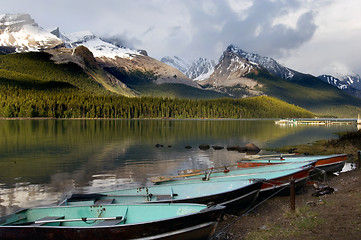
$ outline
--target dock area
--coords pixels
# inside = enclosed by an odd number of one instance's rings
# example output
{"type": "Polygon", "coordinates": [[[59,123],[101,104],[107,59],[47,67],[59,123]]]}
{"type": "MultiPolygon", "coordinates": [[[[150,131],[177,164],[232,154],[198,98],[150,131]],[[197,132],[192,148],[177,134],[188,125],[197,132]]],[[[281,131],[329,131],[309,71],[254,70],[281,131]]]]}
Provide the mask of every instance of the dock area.
{"type": "Polygon", "coordinates": [[[357,122],[353,121],[349,121],[333,120],[305,120],[287,119],[281,119],[275,121],[275,124],[282,125],[323,125],[340,125],[353,124],[357,122]]]}

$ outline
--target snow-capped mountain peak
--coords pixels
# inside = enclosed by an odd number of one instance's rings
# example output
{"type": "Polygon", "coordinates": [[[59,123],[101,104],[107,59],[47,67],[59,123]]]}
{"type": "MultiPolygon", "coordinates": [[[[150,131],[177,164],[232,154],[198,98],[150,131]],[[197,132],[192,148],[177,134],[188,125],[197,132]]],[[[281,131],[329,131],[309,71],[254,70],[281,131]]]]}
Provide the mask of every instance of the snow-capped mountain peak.
{"type": "Polygon", "coordinates": [[[161,61],[179,70],[191,79],[200,81],[201,80],[208,79],[213,72],[214,71],[214,67],[216,64],[214,60],[212,60],[205,58],[200,57],[200,58],[192,61],[190,60],[185,60],[182,58],[177,56],[171,57],[167,56],[162,58],[161,61]]]}
{"type": "Polygon", "coordinates": [[[206,58],[203,58],[201,57],[193,62],[186,72],[186,75],[191,78],[191,79],[200,81],[203,80],[208,79],[214,71],[214,68],[216,64],[214,60],[210,60],[206,58]]]}
{"type": "Polygon", "coordinates": [[[92,52],[95,57],[106,57],[115,59],[116,57],[125,58],[131,58],[135,55],[141,55],[139,51],[117,46],[114,44],[104,41],[100,38],[91,32],[85,31],[68,34],[64,34],[60,32],[59,28],[47,31],[42,28],[31,18],[29,14],[4,14],[0,16],[0,46],[16,48],[14,50],[18,52],[29,51],[37,51],[45,49],[49,49],[61,46],[72,48],[82,45],[88,48],[92,52]]]}
{"type": "Polygon", "coordinates": [[[354,72],[349,68],[343,64],[339,63],[335,63],[321,70],[326,73],[317,77],[321,79],[322,80],[328,82],[328,83],[337,87],[340,89],[344,90],[349,88],[349,87],[361,90],[361,79],[360,75],[354,72]]]}
{"type": "Polygon", "coordinates": [[[23,25],[31,25],[38,26],[29,14],[0,14],[0,29],[3,30],[7,28],[12,28],[14,32],[15,31],[19,31],[23,25]]]}
{"type": "Polygon", "coordinates": [[[138,50],[134,50],[127,48],[118,46],[103,40],[91,32],[89,31],[82,31],[69,34],[62,34],[62,39],[65,43],[67,45],[72,48],[82,45],[86,47],[93,53],[94,57],[105,57],[114,59],[117,57],[123,58],[127,58],[131,59],[135,55],[141,55],[138,50]]]}
{"type": "Polygon", "coordinates": [[[53,48],[63,44],[61,39],[39,27],[31,17],[27,14],[4,14],[0,16],[0,46],[9,46],[13,47],[18,51],[37,51],[43,49],[53,48]]]}
{"type": "Polygon", "coordinates": [[[183,73],[185,74],[191,65],[193,63],[190,61],[185,60],[180,57],[176,56],[170,57],[171,56],[166,56],[161,59],[161,62],[165,63],[177,69],[183,73]]]}
{"type": "Polygon", "coordinates": [[[252,64],[256,65],[265,69],[271,73],[282,78],[286,80],[291,80],[294,76],[295,72],[292,70],[279,64],[279,63],[272,58],[268,57],[264,57],[254,53],[250,53],[246,52],[232,44],[227,47],[227,48],[225,52],[232,52],[240,57],[245,59],[252,64]]]}

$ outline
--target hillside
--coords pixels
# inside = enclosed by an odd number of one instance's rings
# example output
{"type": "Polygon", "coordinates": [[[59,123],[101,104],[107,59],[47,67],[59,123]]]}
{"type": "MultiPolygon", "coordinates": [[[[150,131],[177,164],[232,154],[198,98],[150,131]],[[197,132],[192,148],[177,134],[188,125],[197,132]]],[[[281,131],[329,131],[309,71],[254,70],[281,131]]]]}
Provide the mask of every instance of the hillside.
{"type": "Polygon", "coordinates": [[[355,117],[361,110],[361,101],[357,98],[353,97],[342,91],[326,83],[311,75],[299,74],[295,74],[292,81],[287,81],[263,71],[259,71],[258,74],[249,74],[247,77],[254,79],[263,85],[262,90],[266,95],[275,97],[284,101],[301,107],[309,110],[319,115],[342,117],[355,117]]]}
{"type": "MultiPolygon", "coordinates": [[[[312,113],[300,108],[272,98],[264,97],[241,99],[219,98],[225,95],[180,84],[162,84],[156,85],[152,83],[153,74],[139,71],[132,74],[127,73],[118,77],[142,94],[163,97],[141,97],[129,98],[109,91],[101,84],[87,74],[83,68],[74,63],[56,63],[51,60],[51,55],[44,52],[31,52],[27,53],[19,53],[0,56],[0,117],[44,117],[67,118],[237,118],[290,117],[313,117],[312,113]],[[200,96],[211,98],[218,97],[218,99],[208,100],[202,100],[176,99],[180,95],[190,98],[200,96]],[[165,92],[173,98],[164,98],[165,92]]],[[[95,71],[91,64],[91,58],[83,62],[91,71],[95,71]]]]}
{"type": "Polygon", "coordinates": [[[256,54],[246,52],[230,44],[223,53],[213,73],[209,79],[199,82],[205,88],[215,90],[226,93],[235,98],[265,95],[274,97],[309,110],[321,116],[354,117],[361,111],[361,100],[352,96],[341,90],[311,75],[301,73],[283,66],[271,58],[260,56],[256,54]]]}
{"type": "Polygon", "coordinates": [[[81,92],[85,92],[95,94],[102,94],[107,95],[111,93],[103,88],[101,85],[86,74],[81,67],[74,63],[56,64],[50,59],[51,55],[44,52],[31,52],[27,53],[20,53],[4,55],[0,55],[1,85],[8,84],[15,86],[22,89],[28,89],[32,88],[36,89],[41,85],[55,83],[67,83],[67,86],[71,86],[72,89],[81,92]]]}

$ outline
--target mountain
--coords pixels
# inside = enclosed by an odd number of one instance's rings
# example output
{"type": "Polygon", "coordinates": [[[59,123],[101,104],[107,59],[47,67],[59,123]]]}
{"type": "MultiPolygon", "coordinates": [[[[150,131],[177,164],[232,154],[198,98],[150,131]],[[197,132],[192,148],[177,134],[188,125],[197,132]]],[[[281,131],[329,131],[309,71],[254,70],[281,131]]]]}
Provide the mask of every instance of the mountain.
{"type": "Polygon", "coordinates": [[[323,81],[327,82],[327,83],[336,87],[351,95],[356,97],[361,98],[361,90],[356,88],[361,87],[359,85],[360,77],[359,75],[353,76],[349,76],[343,77],[343,80],[340,80],[340,79],[330,75],[326,75],[324,74],[317,77],[323,81]]]}
{"type": "Polygon", "coordinates": [[[361,96],[361,77],[346,66],[340,63],[336,63],[334,64],[329,66],[323,69],[323,71],[327,74],[325,74],[318,76],[318,78],[354,96],[359,97],[361,96]]]}
{"type": "Polygon", "coordinates": [[[62,33],[59,28],[52,29],[47,31],[43,29],[27,14],[8,14],[1,15],[2,23],[2,31],[0,35],[0,55],[16,52],[44,51],[51,54],[51,60],[58,64],[63,64],[74,63],[80,66],[87,75],[94,81],[105,89],[110,92],[127,96],[151,96],[185,98],[216,98],[229,96],[227,94],[203,89],[198,84],[187,77],[177,69],[148,56],[145,50],[135,50],[121,46],[121,41],[113,37],[102,38],[88,31],[66,34],[62,33]],[[14,36],[18,38],[13,42],[14,36]],[[17,34],[20,30],[21,35],[17,34]],[[43,41],[34,41],[40,39],[43,41]]]}
{"type": "Polygon", "coordinates": [[[220,58],[219,62],[215,67],[213,74],[206,80],[199,82],[203,87],[217,91],[226,93],[231,96],[236,97],[246,97],[262,95],[272,96],[287,102],[310,110],[316,113],[321,114],[337,116],[346,115],[351,116],[357,114],[356,112],[361,110],[361,101],[353,97],[312,75],[301,73],[283,66],[271,58],[264,57],[252,53],[248,53],[231,44],[225,50],[220,58]]]}
{"type": "Polygon", "coordinates": [[[294,77],[296,73],[297,72],[293,70],[283,66],[273,59],[269,57],[264,57],[254,53],[248,53],[237,47],[231,44],[227,47],[226,52],[230,52],[236,55],[240,58],[247,60],[250,63],[257,66],[261,67],[265,69],[269,72],[274,75],[282,78],[286,80],[292,80],[294,77]]]}
{"type": "Polygon", "coordinates": [[[171,56],[162,57],[160,61],[179,70],[180,71],[185,74],[191,65],[192,63],[189,61],[187,61],[177,56],[169,57],[171,56]]]}
{"type": "Polygon", "coordinates": [[[206,59],[208,58],[202,58],[202,57],[198,59],[192,62],[192,63],[185,73],[188,77],[194,80],[201,81],[209,78],[212,73],[214,72],[214,68],[216,64],[214,60],[206,59]]]}
{"type": "Polygon", "coordinates": [[[221,56],[217,65],[213,62],[203,58],[193,61],[185,61],[178,57],[162,59],[168,64],[148,56],[144,50],[137,50],[128,48],[121,45],[121,41],[113,38],[102,38],[88,31],[69,34],[62,33],[59,28],[46,31],[37,25],[35,21],[28,15],[1,15],[0,54],[3,60],[0,66],[0,78],[5,83],[28,88],[34,83],[37,89],[43,89],[49,85],[70,92],[77,90],[83,93],[134,96],[147,96],[202,99],[232,97],[239,98],[264,95],[274,97],[295,105],[311,110],[318,114],[325,114],[335,116],[351,116],[360,111],[361,104],[359,99],[354,98],[335,87],[311,75],[301,73],[283,66],[273,59],[244,51],[233,45],[228,46],[221,56]],[[179,70],[169,65],[177,66],[193,79],[191,79],[179,70]],[[13,51],[19,52],[22,54],[6,54],[13,51]]]}
{"type": "Polygon", "coordinates": [[[15,51],[35,51],[63,46],[63,43],[61,39],[39,27],[37,23],[27,14],[4,14],[0,16],[0,46],[13,47],[15,51]]]}
{"type": "Polygon", "coordinates": [[[321,70],[325,74],[323,74],[318,77],[323,80],[328,82],[328,83],[337,87],[341,89],[345,89],[349,87],[355,88],[356,89],[361,90],[361,77],[347,66],[341,63],[335,63],[333,64],[328,66],[321,70]]]}
{"type": "MultiPolygon", "coordinates": [[[[158,88],[162,84],[175,84],[172,86],[179,89],[179,85],[186,85],[201,90],[199,85],[190,79],[178,70],[153,58],[149,57],[145,50],[136,50],[123,47],[109,40],[105,40],[88,31],[66,34],[62,33],[58,28],[47,31],[43,29],[27,14],[7,14],[5,15],[0,15],[0,53],[39,51],[45,51],[51,54],[54,61],[60,63],[72,62],[77,64],[82,67],[87,74],[109,91],[119,94],[124,94],[128,96],[141,95],[147,95],[149,89],[153,90],[158,88]],[[78,53],[74,55],[74,49],[84,46],[78,53]]],[[[167,91],[165,91],[165,96],[167,96],[167,91]]]]}
{"type": "Polygon", "coordinates": [[[197,81],[201,81],[208,78],[212,74],[214,70],[214,66],[216,65],[215,61],[205,58],[200,57],[200,58],[192,61],[184,60],[184,59],[177,56],[170,57],[168,56],[162,58],[161,61],[175,68],[176,68],[191,79],[197,81]]]}

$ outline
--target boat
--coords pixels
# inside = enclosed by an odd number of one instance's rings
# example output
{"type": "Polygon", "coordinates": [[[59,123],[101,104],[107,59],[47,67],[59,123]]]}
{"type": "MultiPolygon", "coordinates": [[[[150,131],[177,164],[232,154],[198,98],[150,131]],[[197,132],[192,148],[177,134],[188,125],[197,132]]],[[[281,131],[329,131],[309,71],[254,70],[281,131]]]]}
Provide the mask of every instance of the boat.
{"type": "Polygon", "coordinates": [[[237,207],[238,210],[244,210],[248,209],[257,197],[264,181],[255,179],[251,181],[247,180],[216,182],[202,181],[202,182],[165,185],[158,185],[112,191],[98,193],[80,194],[73,194],[61,202],[60,206],[73,205],[124,204],[135,203],[179,203],[218,204],[230,207],[237,207]]]}
{"type": "Polygon", "coordinates": [[[277,120],[276,119],[275,124],[282,125],[295,124],[296,126],[297,122],[295,119],[279,119],[281,120],[277,120]]]}
{"type": "Polygon", "coordinates": [[[309,176],[310,171],[313,170],[316,162],[293,163],[272,165],[242,169],[236,169],[219,172],[213,172],[212,170],[206,173],[204,177],[198,175],[186,177],[182,177],[172,176],[171,178],[167,177],[157,177],[150,180],[156,184],[165,185],[177,183],[190,183],[203,181],[216,182],[233,181],[246,180],[250,181],[253,179],[263,179],[264,181],[259,194],[262,198],[267,197],[277,192],[280,194],[289,194],[290,181],[295,181],[295,190],[297,191],[304,187],[309,176]]]}
{"type": "Polygon", "coordinates": [[[217,206],[207,207],[206,205],[192,204],[151,204],[117,205],[104,205],[49,207],[43,207],[24,209],[13,214],[6,216],[0,218],[0,238],[3,240],[21,240],[25,239],[48,240],[62,239],[75,240],[96,240],[105,239],[109,240],[122,239],[136,239],[140,240],[151,239],[209,239],[214,233],[215,229],[225,207],[223,206],[217,206]]]}
{"type": "Polygon", "coordinates": [[[330,155],[308,156],[298,156],[286,157],[281,155],[277,158],[253,159],[244,159],[237,161],[237,166],[240,168],[258,167],[261,166],[279,164],[287,163],[306,162],[311,162],[316,161],[316,166],[315,164],[316,169],[323,171],[327,173],[332,173],[341,171],[343,168],[347,159],[347,154],[333,154],[335,155],[330,155]]]}

